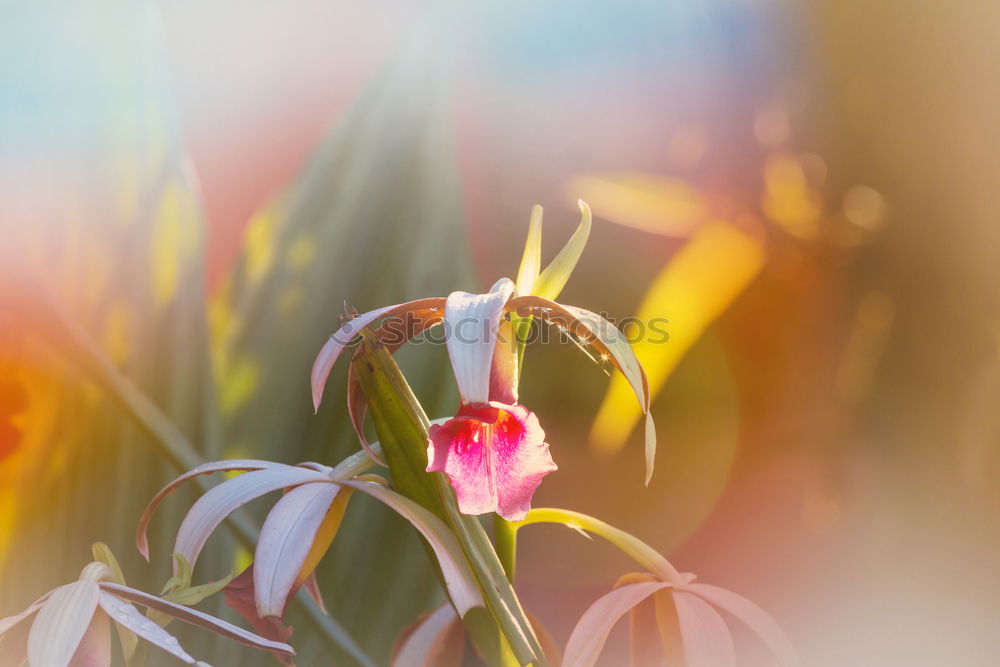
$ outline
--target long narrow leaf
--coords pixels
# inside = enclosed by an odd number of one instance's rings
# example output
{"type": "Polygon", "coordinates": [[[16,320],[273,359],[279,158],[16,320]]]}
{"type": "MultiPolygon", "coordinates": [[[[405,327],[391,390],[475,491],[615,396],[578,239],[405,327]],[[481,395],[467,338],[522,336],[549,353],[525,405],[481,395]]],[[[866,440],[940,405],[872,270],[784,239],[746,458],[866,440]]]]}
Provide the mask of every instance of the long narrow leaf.
{"type": "Polygon", "coordinates": [[[430,512],[413,501],[376,483],[356,481],[349,481],[341,483],[374,497],[390,507],[410,522],[427,540],[434,551],[443,574],[449,595],[458,613],[464,616],[471,608],[485,606],[478,586],[469,569],[461,548],[445,524],[430,512]]]}

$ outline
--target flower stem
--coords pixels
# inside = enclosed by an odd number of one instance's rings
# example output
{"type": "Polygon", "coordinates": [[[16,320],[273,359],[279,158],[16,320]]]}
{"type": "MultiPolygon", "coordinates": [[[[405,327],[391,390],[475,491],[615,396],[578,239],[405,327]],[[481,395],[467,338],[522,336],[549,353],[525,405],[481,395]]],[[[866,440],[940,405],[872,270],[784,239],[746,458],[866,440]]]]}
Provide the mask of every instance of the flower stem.
{"type": "Polygon", "coordinates": [[[579,531],[585,531],[596,534],[606,539],[662,580],[679,585],[682,583],[680,575],[670,562],[649,545],[632,535],[591,516],[569,510],[553,508],[537,508],[531,510],[525,519],[512,525],[514,531],[526,525],[537,523],[557,523],[579,531]]]}
{"type": "Polygon", "coordinates": [[[516,540],[517,526],[498,515],[494,515],[494,541],[498,557],[509,581],[513,583],[515,578],[516,560],[516,540]]]}
{"type": "MultiPolygon", "coordinates": [[[[371,415],[389,464],[394,487],[401,493],[420,503],[443,518],[455,534],[471,571],[479,586],[493,623],[502,635],[498,655],[494,652],[494,660],[505,665],[503,645],[507,643],[520,665],[532,663],[544,667],[547,663],[540,644],[514,591],[495,550],[478,518],[460,513],[453,491],[444,473],[426,473],[426,452],[430,422],[395,362],[384,346],[365,337],[355,362],[359,382],[368,400],[371,415]],[[390,456],[390,446],[400,449],[395,457],[390,456]]],[[[483,638],[484,627],[477,618],[468,619],[464,619],[470,634],[479,646],[496,645],[496,636],[483,638]]]]}

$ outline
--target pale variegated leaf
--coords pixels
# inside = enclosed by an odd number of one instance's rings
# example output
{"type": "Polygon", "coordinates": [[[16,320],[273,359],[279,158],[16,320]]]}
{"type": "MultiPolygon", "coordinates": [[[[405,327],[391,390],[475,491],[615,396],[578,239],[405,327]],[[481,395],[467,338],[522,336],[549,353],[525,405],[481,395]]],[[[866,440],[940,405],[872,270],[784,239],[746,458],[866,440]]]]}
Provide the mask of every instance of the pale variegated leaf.
{"type": "Polygon", "coordinates": [[[194,664],[196,660],[184,650],[176,638],[160,625],[141,613],[132,605],[103,590],[100,597],[100,606],[118,625],[127,629],[136,635],[189,664],[194,664]]]}

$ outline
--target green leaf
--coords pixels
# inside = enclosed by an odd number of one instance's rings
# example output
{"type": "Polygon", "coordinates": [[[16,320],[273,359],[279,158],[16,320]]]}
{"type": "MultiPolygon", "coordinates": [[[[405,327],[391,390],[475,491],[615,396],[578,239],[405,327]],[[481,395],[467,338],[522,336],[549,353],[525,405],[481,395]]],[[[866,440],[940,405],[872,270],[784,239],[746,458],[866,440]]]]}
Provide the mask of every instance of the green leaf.
{"type": "Polygon", "coordinates": [[[530,293],[534,295],[550,299],[555,299],[563,289],[582,254],[590,234],[592,216],[590,208],[583,200],[578,200],[578,205],[581,211],[581,220],[577,229],[561,250],[548,266],[541,272],[530,293]]]}
{"type": "Polygon", "coordinates": [[[395,362],[387,350],[368,335],[363,335],[357,358],[353,360],[358,380],[366,396],[384,457],[388,465],[393,487],[403,495],[417,502],[440,518],[444,518],[444,512],[431,474],[426,472],[427,463],[426,436],[429,423],[421,419],[423,412],[395,362]]]}
{"type": "Polygon", "coordinates": [[[539,275],[541,267],[541,241],[543,210],[540,205],[535,205],[532,209],[529,221],[529,227],[524,250],[516,281],[517,289],[519,294],[530,294],[539,275]]]}

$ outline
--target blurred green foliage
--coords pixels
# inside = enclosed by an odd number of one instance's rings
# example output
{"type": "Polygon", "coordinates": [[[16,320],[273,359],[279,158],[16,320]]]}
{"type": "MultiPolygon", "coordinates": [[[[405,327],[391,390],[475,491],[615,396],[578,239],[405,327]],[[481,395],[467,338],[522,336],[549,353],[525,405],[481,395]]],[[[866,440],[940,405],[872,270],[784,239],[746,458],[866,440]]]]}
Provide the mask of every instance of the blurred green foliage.
{"type": "MultiPolygon", "coordinates": [[[[213,303],[206,300],[203,273],[205,224],[170,117],[156,27],[136,18],[146,29],[145,57],[109,74],[116,103],[125,95],[134,114],[124,126],[118,103],[94,142],[113,157],[99,182],[116,199],[94,221],[76,210],[51,233],[15,239],[9,250],[56,240],[27,262],[86,336],[99,343],[112,362],[172,419],[205,459],[242,455],[292,463],[308,459],[333,464],[359,447],[346,417],[344,367],[334,372],[323,408],[314,416],[309,395],[309,370],[314,354],[337,326],[344,298],[360,309],[446,291],[468,279],[459,215],[458,191],[447,131],[448,92],[433,42],[416,30],[328,135],[297,180],[251,223],[243,253],[213,303]],[[73,267],[69,275],[44,275],[46,264],[73,267]]],[[[89,543],[102,539],[118,554],[130,584],[156,593],[168,577],[171,538],[194,495],[183,491],[165,504],[152,529],[152,565],[142,564],[133,545],[135,521],[153,492],[179,472],[131,419],[99,390],[85,360],[75,359],[58,331],[36,331],[22,315],[22,296],[10,290],[0,305],[4,368],[23,376],[34,398],[45,392],[50,427],[42,429],[33,454],[11,458],[0,499],[6,547],[0,562],[0,610],[14,610],[50,587],[74,578],[88,559],[89,543]]],[[[415,532],[399,518],[365,498],[357,498],[318,576],[329,612],[379,662],[385,662],[397,632],[441,595],[415,532]]],[[[456,400],[442,366],[425,354],[406,368],[428,409],[449,406],[456,400]]],[[[193,655],[216,664],[269,664],[270,657],[189,632],[183,638],[193,655]]],[[[213,539],[195,575],[195,583],[225,574],[240,557],[235,541],[224,531],[213,539]]],[[[297,609],[290,613],[302,665],[344,661],[313,637],[315,629],[297,609]]],[[[218,599],[202,608],[234,618],[218,599]]],[[[118,67],[118,43],[110,43],[105,56],[118,67]]]]}

